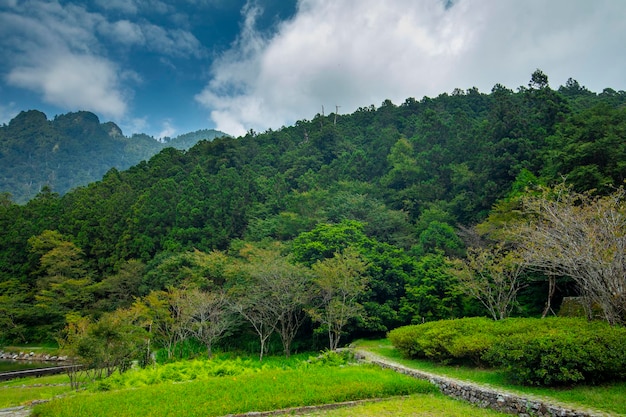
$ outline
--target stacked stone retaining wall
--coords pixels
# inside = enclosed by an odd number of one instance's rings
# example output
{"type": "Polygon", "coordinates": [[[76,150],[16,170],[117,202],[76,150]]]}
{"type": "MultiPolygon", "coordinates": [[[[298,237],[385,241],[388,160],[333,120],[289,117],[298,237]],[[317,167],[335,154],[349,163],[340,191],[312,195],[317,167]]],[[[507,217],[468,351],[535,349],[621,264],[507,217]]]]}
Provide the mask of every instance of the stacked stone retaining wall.
{"type": "Polygon", "coordinates": [[[7,360],[32,361],[38,361],[64,362],[68,360],[68,356],[58,356],[46,354],[42,354],[33,352],[21,352],[17,353],[13,352],[8,352],[0,351],[0,359],[7,360]]]}

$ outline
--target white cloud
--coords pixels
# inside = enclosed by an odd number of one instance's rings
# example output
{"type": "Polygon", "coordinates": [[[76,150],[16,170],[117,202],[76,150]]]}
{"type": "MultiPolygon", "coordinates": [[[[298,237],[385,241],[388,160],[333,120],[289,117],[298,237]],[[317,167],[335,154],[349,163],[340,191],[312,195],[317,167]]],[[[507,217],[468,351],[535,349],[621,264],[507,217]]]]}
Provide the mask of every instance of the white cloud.
{"type": "Polygon", "coordinates": [[[138,11],[138,7],[135,1],[129,0],[96,0],[95,3],[104,9],[109,10],[113,10],[128,14],[136,14],[138,11]]]}
{"type": "Polygon", "coordinates": [[[140,26],[128,20],[120,20],[104,26],[100,30],[106,33],[110,37],[120,43],[131,45],[142,45],[146,42],[144,34],[140,26]]]}
{"type": "MultiPolygon", "coordinates": [[[[115,45],[122,45],[124,51],[147,50],[170,57],[198,57],[204,54],[200,42],[189,32],[179,28],[167,29],[140,18],[137,22],[126,19],[116,20],[99,13],[95,13],[76,3],[62,3],[58,1],[28,0],[10,3],[6,0],[0,0],[6,2],[6,7],[0,8],[0,53],[3,59],[0,63],[0,75],[10,85],[40,94],[44,101],[65,110],[89,109],[120,121],[126,114],[133,96],[132,88],[141,83],[141,75],[125,66],[126,58],[116,62],[115,45]]],[[[157,0],[138,0],[123,2],[107,0],[107,8],[131,14],[149,7],[155,12],[165,12],[166,4],[157,0]]]]}
{"type": "Polygon", "coordinates": [[[7,77],[8,82],[12,85],[35,91],[41,93],[45,102],[69,109],[86,109],[100,113],[106,116],[118,118],[123,116],[126,111],[126,101],[119,87],[119,79],[117,70],[113,64],[103,59],[94,56],[71,54],[59,55],[41,57],[41,61],[34,62],[33,65],[17,67],[11,70],[7,77]]]}
{"type": "Polygon", "coordinates": [[[172,125],[172,121],[168,119],[167,119],[162,122],[162,128],[160,132],[157,136],[158,139],[162,139],[166,137],[168,137],[173,138],[178,130],[172,125]]]}
{"type": "Polygon", "coordinates": [[[3,70],[6,82],[11,85],[38,93],[45,102],[67,110],[89,109],[110,117],[120,118],[127,110],[128,100],[131,96],[123,85],[124,80],[133,80],[133,73],[123,69],[104,56],[105,50],[96,35],[96,27],[106,22],[103,16],[86,11],[83,7],[71,4],[63,5],[57,2],[44,2],[35,0],[22,2],[12,10],[0,12],[0,46],[6,59],[3,65],[3,70]]]}
{"type": "Polygon", "coordinates": [[[255,30],[256,9],[249,4],[244,10],[245,20],[238,41],[211,66],[211,80],[196,99],[210,110],[217,129],[240,135],[250,128],[259,130],[291,123],[300,118],[309,118],[325,105],[328,109],[340,104],[343,113],[388,99],[398,103],[409,97],[435,96],[458,87],[464,89],[475,86],[487,93],[497,82],[513,88],[526,84],[535,68],[540,68],[548,75],[554,88],[571,76],[590,88],[600,90],[604,87],[624,88],[625,58],[619,53],[626,38],[623,18],[626,14],[626,2],[603,0],[591,2],[584,0],[457,0],[452,7],[445,9],[443,0],[393,0],[382,2],[378,0],[300,0],[296,14],[291,20],[283,22],[271,36],[267,37],[255,30]]]}
{"type": "Polygon", "coordinates": [[[6,104],[0,104],[0,124],[4,124],[7,123],[15,117],[19,112],[15,103],[14,102],[10,102],[6,104]]]}

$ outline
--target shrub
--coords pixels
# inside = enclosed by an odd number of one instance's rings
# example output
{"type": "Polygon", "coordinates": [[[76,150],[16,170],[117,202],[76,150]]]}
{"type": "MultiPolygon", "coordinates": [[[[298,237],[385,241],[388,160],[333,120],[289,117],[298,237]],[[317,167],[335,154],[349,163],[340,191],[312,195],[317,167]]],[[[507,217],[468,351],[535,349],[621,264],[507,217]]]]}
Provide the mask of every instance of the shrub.
{"type": "Polygon", "coordinates": [[[622,345],[626,339],[626,328],[612,327],[602,322],[591,323],[578,319],[554,319],[537,320],[538,325],[534,331],[510,335],[496,341],[490,350],[483,357],[493,365],[504,367],[514,380],[524,384],[550,386],[580,383],[597,383],[626,377],[626,354],[622,345]]]}
{"type": "Polygon", "coordinates": [[[471,361],[479,365],[482,354],[489,348],[493,340],[492,333],[493,321],[489,319],[476,317],[424,323],[424,324],[402,327],[391,331],[388,336],[393,345],[406,357],[431,359],[443,363],[471,361]]]}
{"type": "Polygon", "coordinates": [[[417,341],[422,325],[412,325],[396,328],[388,333],[388,337],[394,347],[404,356],[410,358],[424,358],[425,356],[417,341]]]}
{"type": "Polygon", "coordinates": [[[623,347],[626,336],[626,328],[610,326],[604,322],[591,322],[578,318],[560,318],[538,319],[521,318],[493,321],[482,317],[433,322],[399,328],[389,332],[389,339],[402,355],[412,358],[430,359],[443,363],[461,363],[470,361],[478,366],[484,364],[505,369],[512,379],[524,384],[552,386],[579,383],[593,383],[626,378],[626,352],[623,347]]]}

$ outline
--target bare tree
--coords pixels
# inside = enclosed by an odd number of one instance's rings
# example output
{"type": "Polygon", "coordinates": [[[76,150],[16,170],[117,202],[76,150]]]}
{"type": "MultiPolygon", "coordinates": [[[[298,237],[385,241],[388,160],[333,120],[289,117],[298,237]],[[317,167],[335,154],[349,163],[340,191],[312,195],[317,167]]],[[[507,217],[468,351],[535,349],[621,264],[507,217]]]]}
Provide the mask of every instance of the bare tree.
{"type": "Polygon", "coordinates": [[[460,289],[467,294],[479,300],[488,311],[494,320],[500,320],[509,317],[515,305],[517,293],[524,285],[521,279],[524,265],[523,259],[516,251],[505,248],[504,244],[500,243],[494,246],[481,248],[469,248],[466,260],[455,260],[454,265],[456,266],[454,270],[460,282],[460,289]]]}
{"type": "Polygon", "coordinates": [[[281,339],[283,345],[283,349],[286,357],[290,357],[292,343],[306,316],[305,309],[309,304],[312,297],[312,277],[309,269],[302,266],[290,264],[285,258],[278,258],[276,263],[270,270],[266,277],[270,279],[267,284],[271,290],[275,304],[279,312],[279,317],[277,330],[281,339]]]}
{"type": "Polygon", "coordinates": [[[210,291],[203,291],[196,288],[183,291],[181,299],[185,313],[188,330],[195,338],[206,346],[208,357],[212,357],[212,346],[218,341],[229,334],[237,324],[238,320],[229,307],[229,303],[225,292],[221,289],[210,291]]]}
{"type": "Polygon", "coordinates": [[[304,267],[291,264],[288,259],[271,250],[262,250],[255,248],[249,256],[250,263],[245,268],[247,278],[242,285],[234,288],[237,292],[234,303],[234,307],[253,327],[259,337],[261,347],[260,360],[267,349],[266,342],[274,331],[278,331],[283,345],[285,355],[289,358],[291,351],[291,344],[303,322],[305,315],[304,309],[310,299],[311,289],[311,276],[309,271],[304,267]]]}
{"type": "Polygon", "coordinates": [[[171,288],[167,291],[154,291],[134,303],[134,308],[141,311],[144,316],[144,324],[149,333],[150,338],[166,349],[168,358],[173,357],[175,349],[178,343],[183,341],[189,334],[186,321],[183,316],[184,312],[180,289],[171,288]]]}
{"type": "Polygon", "coordinates": [[[278,324],[279,314],[275,307],[266,296],[266,289],[251,280],[247,285],[237,287],[232,294],[232,301],[231,308],[236,312],[240,314],[244,319],[250,323],[259,338],[260,346],[259,360],[262,361],[264,355],[267,351],[267,342],[269,338],[274,332],[278,324]]]}
{"type": "Polygon", "coordinates": [[[606,320],[612,324],[626,324],[626,192],[621,186],[610,195],[600,197],[585,193],[578,193],[562,184],[552,188],[544,188],[523,198],[523,210],[529,220],[525,222],[517,222],[509,226],[509,231],[524,253],[525,258],[529,264],[551,275],[569,276],[575,281],[581,294],[594,304],[601,308],[606,320]]]}

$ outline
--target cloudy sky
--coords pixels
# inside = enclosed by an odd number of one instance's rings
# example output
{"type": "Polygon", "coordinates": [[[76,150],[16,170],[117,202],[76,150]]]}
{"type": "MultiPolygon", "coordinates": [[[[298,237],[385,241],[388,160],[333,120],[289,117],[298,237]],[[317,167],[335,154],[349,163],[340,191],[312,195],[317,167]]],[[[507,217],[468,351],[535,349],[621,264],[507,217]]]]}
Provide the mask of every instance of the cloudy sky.
{"type": "Polygon", "coordinates": [[[0,123],[6,123],[21,110],[40,109],[50,117],[70,111],[91,110],[103,121],[115,121],[127,135],[142,132],[158,137],[176,135],[203,128],[215,128],[235,135],[293,124],[297,120],[313,118],[324,106],[327,114],[339,106],[342,114],[389,99],[398,105],[409,97],[419,98],[474,87],[487,94],[497,82],[513,89],[527,84],[533,71],[538,68],[548,75],[554,89],[571,77],[594,92],[601,92],[605,87],[626,91],[626,0],[152,0],[0,0],[0,123]]]}

